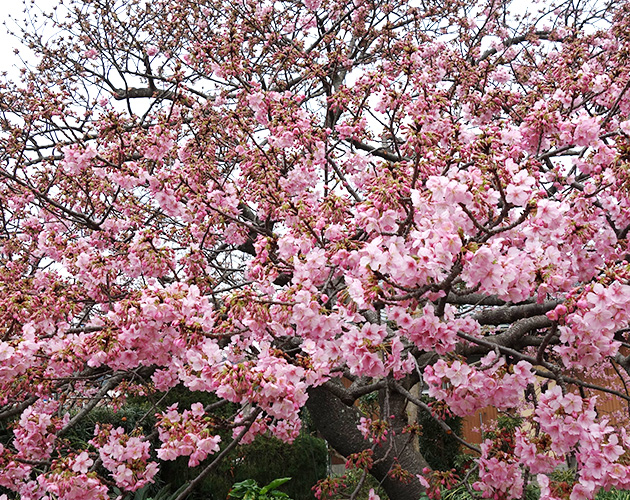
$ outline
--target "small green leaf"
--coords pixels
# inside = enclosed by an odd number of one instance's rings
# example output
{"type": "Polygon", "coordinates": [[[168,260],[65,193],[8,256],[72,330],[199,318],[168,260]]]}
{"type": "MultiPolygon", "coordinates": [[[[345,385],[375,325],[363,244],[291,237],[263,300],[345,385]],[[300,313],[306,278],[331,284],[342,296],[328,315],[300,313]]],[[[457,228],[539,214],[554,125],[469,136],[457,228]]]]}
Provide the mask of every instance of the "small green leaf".
{"type": "Polygon", "coordinates": [[[250,499],[255,499],[260,489],[254,479],[248,479],[234,484],[227,497],[233,498],[237,498],[246,500],[250,499]]]}
{"type": "Polygon", "coordinates": [[[261,494],[265,494],[269,491],[277,489],[280,486],[291,480],[290,476],[289,477],[281,478],[274,480],[266,486],[261,489],[260,492],[261,494]]]}

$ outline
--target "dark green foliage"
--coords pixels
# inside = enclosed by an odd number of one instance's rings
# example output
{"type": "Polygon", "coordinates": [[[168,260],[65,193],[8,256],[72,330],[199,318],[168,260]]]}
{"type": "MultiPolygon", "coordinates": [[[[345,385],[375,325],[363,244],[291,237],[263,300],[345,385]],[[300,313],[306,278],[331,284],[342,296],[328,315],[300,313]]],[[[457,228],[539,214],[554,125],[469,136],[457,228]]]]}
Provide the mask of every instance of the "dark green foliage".
{"type": "MultiPolygon", "coordinates": [[[[452,435],[447,435],[433,418],[427,412],[418,411],[418,422],[422,427],[422,434],[419,438],[419,444],[420,450],[432,469],[446,471],[458,467],[457,459],[461,452],[459,444],[452,435]]],[[[456,435],[460,435],[462,428],[462,418],[454,416],[447,417],[445,421],[456,435]]],[[[428,404],[431,400],[427,396],[422,399],[428,404]]]]}
{"type": "MultiPolygon", "coordinates": [[[[293,477],[291,481],[281,488],[294,500],[314,500],[311,489],[319,479],[326,477],[328,454],[325,442],[305,433],[298,437],[291,446],[275,438],[258,437],[252,444],[235,448],[189,498],[193,500],[226,500],[229,491],[236,482],[252,478],[260,484],[267,484],[279,477],[293,477]]],[[[78,445],[83,445],[93,438],[96,424],[110,424],[114,427],[123,427],[129,435],[135,430],[147,435],[154,431],[156,420],[155,415],[176,402],[180,411],[188,408],[197,401],[207,405],[217,402],[217,397],[211,394],[191,391],[179,385],[165,394],[155,394],[153,399],[156,404],[149,403],[146,398],[128,398],[123,406],[115,411],[110,407],[102,406],[94,409],[63,437],[78,445]]],[[[181,457],[174,461],[160,462],[160,471],[155,478],[156,484],[151,485],[142,492],[148,500],[160,492],[163,496],[167,492],[159,488],[168,486],[173,492],[195,478],[206,464],[193,468],[188,467],[188,457],[181,457]]],[[[219,421],[230,421],[238,410],[237,406],[231,403],[212,411],[219,421]]],[[[216,429],[225,444],[231,439],[231,431],[216,429]]]]}
{"type": "Polygon", "coordinates": [[[602,490],[596,495],[596,500],[630,500],[630,491],[626,490],[618,490],[614,488],[608,491],[602,490]]]}
{"type": "MultiPolygon", "coordinates": [[[[185,489],[189,485],[185,482],[177,491],[173,491],[169,484],[158,489],[158,486],[154,484],[150,484],[134,492],[122,496],[122,500],[175,500],[185,489]]],[[[113,491],[117,498],[123,494],[118,488],[114,488],[113,491]]]]}
{"type": "Polygon", "coordinates": [[[517,415],[513,415],[506,413],[499,413],[496,425],[497,429],[503,430],[507,431],[512,432],[521,427],[523,420],[522,416],[517,415]]]}
{"type": "Polygon", "coordinates": [[[293,477],[282,489],[294,500],[310,500],[314,498],[311,489],[319,479],[325,478],[326,473],[327,457],[327,449],[324,441],[304,433],[298,437],[291,446],[275,438],[259,437],[249,445],[237,448],[234,453],[223,462],[215,473],[206,481],[216,500],[225,499],[229,491],[236,482],[252,479],[259,484],[267,484],[279,477],[293,477]]]}
{"type": "Polygon", "coordinates": [[[128,404],[115,411],[107,407],[98,407],[92,410],[86,418],[80,420],[64,437],[72,442],[75,446],[86,446],[87,441],[94,437],[94,430],[96,425],[110,424],[114,427],[123,427],[128,434],[138,430],[144,433],[149,433],[153,430],[156,420],[148,405],[128,404]]]}
{"type": "MultiPolygon", "coordinates": [[[[291,446],[275,438],[260,436],[251,444],[239,447],[227,456],[191,496],[191,500],[224,500],[235,483],[249,479],[253,480],[260,484],[267,484],[279,477],[292,477],[293,479],[282,488],[293,500],[310,500],[314,499],[311,489],[317,481],[326,476],[327,452],[325,442],[307,434],[299,435],[291,446]]],[[[201,468],[188,468],[188,457],[181,457],[173,462],[162,462],[159,477],[162,482],[175,488],[195,478],[201,468]]]]}
{"type": "MultiPolygon", "coordinates": [[[[179,385],[174,387],[165,393],[158,393],[153,396],[155,403],[155,412],[162,411],[173,404],[177,404],[180,411],[188,409],[195,403],[201,403],[205,406],[216,403],[219,400],[215,394],[201,391],[191,391],[183,385],[179,385]]],[[[238,410],[238,405],[232,403],[229,403],[216,409],[212,413],[217,416],[228,418],[234,415],[238,410]]],[[[146,404],[146,398],[142,397],[129,397],[126,404],[146,404]]]]}

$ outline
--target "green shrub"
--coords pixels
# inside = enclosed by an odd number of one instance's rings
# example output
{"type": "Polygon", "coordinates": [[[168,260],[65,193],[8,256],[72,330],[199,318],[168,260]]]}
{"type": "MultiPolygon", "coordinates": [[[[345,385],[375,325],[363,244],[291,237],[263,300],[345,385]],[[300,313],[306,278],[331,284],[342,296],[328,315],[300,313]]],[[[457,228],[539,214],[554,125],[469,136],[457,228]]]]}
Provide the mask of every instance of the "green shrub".
{"type": "MultiPolygon", "coordinates": [[[[261,484],[267,484],[277,478],[289,476],[295,478],[283,488],[295,500],[313,500],[314,496],[311,489],[319,479],[325,477],[327,470],[328,454],[325,442],[304,432],[290,445],[275,438],[260,436],[250,445],[235,448],[190,496],[190,500],[225,500],[235,482],[251,479],[261,484]]],[[[97,423],[123,427],[128,434],[137,429],[146,435],[153,431],[156,423],[155,414],[177,402],[180,411],[190,408],[196,401],[208,405],[217,401],[216,395],[200,392],[192,392],[181,385],[164,394],[155,394],[153,399],[159,403],[152,406],[146,399],[129,397],[121,408],[115,410],[111,407],[101,406],[95,408],[63,437],[78,446],[85,446],[94,435],[94,428],[97,423]]],[[[160,462],[160,470],[155,478],[156,483],[139,493],[138,500],[149,500],[160,491],[160,487],[167,485],[173,491],[195,478],[204,465],[192,469],[188,465],[188,457],[181,457],[176,460],[160,462]]],[[[230,420],[238,408],[231,403],[217,409],[213,414],[220,419],[230,420]]],[[[231,439],[231,431],[225,430],[219,432],[225,444],[231,439]]],[[[134,500],[132,495],[124,500],[134,500]]]]}
{"type": "Polygon", "coordinates": [[[318,481],[326,476],[328,455],[327,449],[324,441],[307,434],[302,434],[290,445],[272,437],[259,436],[252,444],[237,448],[206,481],[208,487],[213,493],[216,500],[225,499],[229,491],[236,482],[252,479],[259,484],[267,484],[279,477],[290,477],[294,478],[283,487],[284,491],[295,500],[312,500],[314,496],[311,489],[318,481]]]}
{"type": "MultiPolygon", "coordinates": [[[[434,419],[426,411],[419,411],[417,421],[422,427],[422,434],[419,438],[419,447],[421,452],[431,468],[435,470],[446,471],[457,467],[460,454],[460,445],[453,435],[448,435],[434,419]]],[[[445,418],[445,421],[456,435],[461,434],[462,428],[462,418],[453,416],[445,418]]],[[[428,404],[432,401],[429,397],[423,396],[423,401],[428,404]]]]}
{"type": "Polygon", "coordinates": [[[229,498],[232,498],[246,500],[291,500],[287,494],[278,490],[278,488],[290,480],[292,478],[281,478],[273,481],[264,487],[260,487],[256,481],[250,479],[234,484],[228,495],[229,498]]]}
{"type": "Polygon", "coordinates": [[[614,488],[608,491],[602,490],[596,495],[596,500],[630,500],[630,491],[626,490],[618,490],[614,488]]]}

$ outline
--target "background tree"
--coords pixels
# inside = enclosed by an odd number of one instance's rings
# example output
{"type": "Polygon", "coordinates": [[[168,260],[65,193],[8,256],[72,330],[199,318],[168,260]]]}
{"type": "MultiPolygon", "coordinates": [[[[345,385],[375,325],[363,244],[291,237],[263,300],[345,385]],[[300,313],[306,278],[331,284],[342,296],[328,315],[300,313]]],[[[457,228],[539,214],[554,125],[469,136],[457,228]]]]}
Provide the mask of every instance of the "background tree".
{"type": "Polygon", "coordinates": [[[624,1],[542,3],[519,15],[504,1],[309,0],[214,2],[202,0],[83,0],[60,5],[40,32],[37,18],[20,34],[39,62],[23,71],[23,80],[2,82],[0,156],[0,419],[6,429],[0,449],[0,486],[22,498],[105,498],[113,486],[132,492],[151,482],[162,463],[184,455],[198,472],[184,498],[236,447],[265,432],[291,442],[300,430],[299,410],[306,405],[320,434],[339,452],[370,470],[393,500],[416,500],[427,486],[426,461],[414,445],[407,409],[411,404],[439,419],[445,409],[460,417],[488,405],[511,411],[529,410],[505,440],[488,438],[477,451],[477,490],[486,497],[516,498],[535,474],[545,497],[591,498],[600,487],[630,487],[629,436],[597,412],[595,395],[606,393],[627,402],[628,357],[626,350],[630,296],[628,257],[630,144],[629,4],[624,1]],[[91,441],[79,447],[67,437],[96,407],[122,405],[129,396],[145,398],[156,421],[154,428],[96,425],[91,441]],[[197,394],[214,393],[219,401],[160,411],[157,396],[180,384],[197,394]],[[546,475],[568,455],[577,461],[576,483],[559,489],[546,475]],[[363,417],[353,403],[368,393],[378,393],[380,416],[363,417]],[[438,402],[432,410],[410,390],[420,382],[438,402]],[[240,408],[228,418],[216,418],[213,412],[228,401],[240,408]],[[548,380],[539,392],[536,376],[548,380]],[[219,439],[227,429],[234,439],[219,439]]]}

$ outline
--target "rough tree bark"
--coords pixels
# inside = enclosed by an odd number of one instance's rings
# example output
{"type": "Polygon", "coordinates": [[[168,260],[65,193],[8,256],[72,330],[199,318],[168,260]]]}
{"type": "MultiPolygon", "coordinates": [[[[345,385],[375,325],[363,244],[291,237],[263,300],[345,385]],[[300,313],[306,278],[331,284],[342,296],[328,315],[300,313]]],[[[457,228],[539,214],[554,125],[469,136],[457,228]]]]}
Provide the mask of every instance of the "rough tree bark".
{"type": "MultiPolygon", "coordinates": [[[[389,410],[394,417],[392,428],[394,432],[389,433],[386,441],[374,449],[374,466],[370,472],[382,485],[391,500],[417,500],[425,490],[416,479],[407,483],[388,476],[396,461],[407,471],[414,475],[421,473],[428,464],[422,455],[415,448],[410,440],[410,435],[401,433],[402,428],[406,423],[405,400],[397,395],[389,395],[389,410]]],[[[310,388],[307,406],[316,428],[322,436],[337,452],[346,457],[354,453],[360,452],[371,447],[370,443],[364,439],[357,427],[361,414],[355,407],[345,403],[336,395],[322,386],[310,388]]]]}

